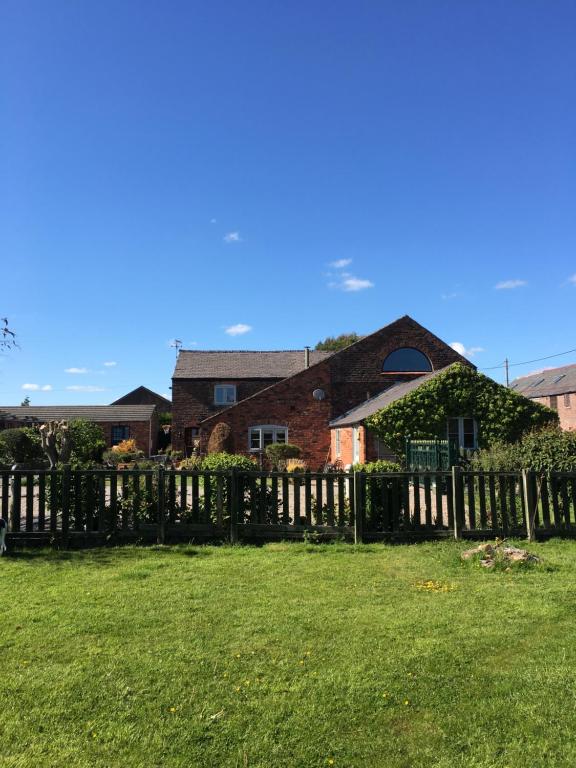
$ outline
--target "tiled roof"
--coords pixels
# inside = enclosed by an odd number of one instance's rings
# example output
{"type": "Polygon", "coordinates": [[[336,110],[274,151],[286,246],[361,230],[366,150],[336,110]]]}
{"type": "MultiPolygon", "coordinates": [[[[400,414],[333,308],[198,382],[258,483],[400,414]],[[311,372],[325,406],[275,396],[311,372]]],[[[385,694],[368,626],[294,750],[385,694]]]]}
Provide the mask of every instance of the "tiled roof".
{"type": "MultiPolygon", "coordinates": [[[[251,379],[255,378],[282,379],[293,375],[305,369],[305,350],[267,351],[218,351],[180,350],[173,378],[218,379],[251,379]]],[[[329,352],[310,350],[310,365],[317,363],[334,353],[329,352]]]]}
{"type": "Polygon", "coordinates": [[[518,378],[511,382],[510,387],[514,391],[527,397],[532,398],[576,392],[576,364],[572,364],[565,366],[541,371],[541,372],[518,378]]]}
{"type": "Polygon", "coordinates": [[[16,420],[22,422],[28,420],[32,423],[44,422],[51,420],[64,420],[68,421],[81,420],[97,422],[147,421],[153,416],[156,405],[148,405],[69,406],[0,406],[0,421],[9,421],[16,420]]]}
{"type": "Polygon", "coordinates": [[[410,381],[397,383],[390,387],[339,417],[330,422],[330,427],[342,427],[360,423],[365,419],[382,409],[413,391],[423,384],[446,370],[451,366],[447,366],[436,371],[422,375],[410,381]]]}

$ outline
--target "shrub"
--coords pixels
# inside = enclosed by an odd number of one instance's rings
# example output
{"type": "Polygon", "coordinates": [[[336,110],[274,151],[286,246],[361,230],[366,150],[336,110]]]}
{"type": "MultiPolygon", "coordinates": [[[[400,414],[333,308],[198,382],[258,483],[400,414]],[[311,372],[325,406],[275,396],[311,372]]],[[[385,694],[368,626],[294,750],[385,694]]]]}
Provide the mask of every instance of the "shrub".
{"type": "Polygon", "coordinates": [[[292,459],[297,459],[301,454],[301,449],[295,445],[287,443],[272,443],[266,447],[265,451],[268,459],[272,467],[279,471],[285,471],[287,460],[292,459]]]}
{"type": "Polygon", "coordinates": [[[552,427],[530,432],[524,435],[515,443],[497,442],[489,448],[480,450],[472,460],[472,466],[478,469],[496,471],[518,471],[524,468],[543,473],[558,472],[576,472],[576,432],[564,431],[558,428],[552,427]]]}
{"type": "Polygon", "coordinates": [[[302,472],[307,471],[308,467],[307,463],[303,460],[294,458],[295,459],[288,459],[286,463],[286,472],[302,472]]]}
{"type": "Polygon", "coordinates": [[[134,462],[142,460],[145,454],[141,451],[132,452],[130,453],[110,450],[103,454],[103,460],[116,466],[119,464],[134,462]]]}
{"type": "Polygon", "coordinates": [[[106,448],[106,444],[104,434],[102,428],[98,425],[88,421],[82,420],[76,420],[70,422],[68,426],[68,431],[72,446],[70,460],[70,464],[73,469],[89,468],[102,462],[104,449],[106,448]]]}
{"type": "Polygon", "coordinates": [[[352,466],[352,471],[361,471],[370,474],[401,472],[402,468],[400,464],[386,460],[379,460],[363,464],[356,464],[352,466]]]}
{"type": "Polygon", "coordinates": [[[230,453],[231,447],[231,429],[229,425],[221,422],[215,425],[211,433],[208,441],[207,450],[208,454],[230,453]]]}
{"type": "Polygon", "coordinates": [[[135,453],[138,451],[135,439],[126,439],[121,441],[116,445],[111,448],[111,451],[115,453],[135,453]]]}
{"type": "Polygon", "coordinates": [[[23,428],[7,429],[0,432],[0,464],[7,466],[11,466],[18,463],[31,464],[35,464],[42,463],[44,456],[39,435],[33,428],[23,428]]]}
{"type": "Polygon", "coordinates": [[[188,471],[196,470],[200,470],[202,467],[202,459],[197,456],[191,456],[193,457],[186,458],[181,461],[179,465],[179,470],[190,470],[188,471]]]}
{"type": "Polygon", "coordinates": [[[236,469],[246,471],[254,471],[258,469],[254,461],[246,456],[224,452],[209,454],[201,461],[201,469],[208,471],[226,471],[232,469],[236,469]]]}

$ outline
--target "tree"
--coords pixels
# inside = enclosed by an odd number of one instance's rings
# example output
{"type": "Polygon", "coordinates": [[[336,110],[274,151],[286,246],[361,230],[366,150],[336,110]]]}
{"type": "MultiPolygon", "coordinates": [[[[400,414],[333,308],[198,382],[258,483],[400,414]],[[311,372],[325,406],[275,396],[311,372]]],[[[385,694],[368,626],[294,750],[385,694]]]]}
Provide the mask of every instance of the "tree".
{"type": "Polygon", "coordinates": [[[43,455],[39,434],[32,428],[24,427],[26,428],[12,428],[4,430],[0,433],[0,465],[9,466],[22,463],[27,464],[34,464],[42,461],[43,455]]]}
{"type": "Polygon", "coordinates": [[[333,337],[330,336],[323,340],[318,342],[315,349],[321,351],[339,351],[363,338],[354,332],[350,333],[340,334],[339,336],[333,337]]]}
{"type": "Polygon", "coordinates": [[[9,328],[8,319],[6,318],[0,318],[0,349],[10,349],[17,346],[15,333],[9,328]]]}
{"type": "Polygon", "coordinates": [[[30,405],[30,399],[27,395],[21,403],[21,406],[25,406],[26,407],[30,405]]]}

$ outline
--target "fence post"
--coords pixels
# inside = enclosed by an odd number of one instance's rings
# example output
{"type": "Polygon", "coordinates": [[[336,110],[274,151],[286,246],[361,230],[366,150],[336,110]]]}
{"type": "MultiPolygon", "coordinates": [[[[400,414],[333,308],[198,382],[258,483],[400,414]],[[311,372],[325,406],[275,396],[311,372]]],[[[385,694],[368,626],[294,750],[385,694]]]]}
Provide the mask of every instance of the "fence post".
{"type": "Polygon", "coordinates": [[[535,472],[524,469],[522,471],[522,491],[524,503],[526,530],[527,540],[532,542],[535,538],[536,496],[535,492],[535,472]]]}
{"type": "Polygon", "coordinates": [[[364,473],[355,471],[354,474],[354,539],[356,544],[363,543],[364,525],[365,511],[363,503],[363,487],[364,473]]]}
{"type": "Polygon", "coordinates": [[[237,470],[233,468],[230,474],[230,542],[235,544],[238,540],[238,521],[239,499],[239,487],[237,470]]]}
{"type": "Polygon", "coordinates": [[[164,468],[161,464],[158,469],[158,489],[157,512],[157,541],[160,545],[165,543],[165,472],[164,468]]]}
{"type": "Polygon", "coordinates": [[[461,538],[462,532],[462,524],[464,517],[464,502],[463,481],[460,467],[456,465],[452,465],[452,490],[454,513],[454,538],[457,540],[461,538]]]}
{"type": "Polygon", "coordinates": [[[70,489],[71,473],[69,465],[65,465],[63,469],[62,480],[62,537],[64,546],[67,547],[68,545],[69,517],[70,509],[70,489]]]}

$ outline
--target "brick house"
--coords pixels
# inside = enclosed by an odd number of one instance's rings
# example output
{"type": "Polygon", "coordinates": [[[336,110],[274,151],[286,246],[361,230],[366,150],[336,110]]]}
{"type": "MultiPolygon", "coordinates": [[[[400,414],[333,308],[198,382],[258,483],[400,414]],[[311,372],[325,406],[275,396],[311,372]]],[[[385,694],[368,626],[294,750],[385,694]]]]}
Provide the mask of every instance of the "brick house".
{"type": "Polygon", "coordinates": [[[330,422],[400,382],[408,382],[457,362],[471,364],[444,342],[407,315],[335,353],[305,352],[180,352],[173,379],[173,447],[180,450],[189,449],[195,439],[202,446],[215,425],[221,421],[230,425],[234,452],[258,457],[270,442],[289,442],[300,446],[304,458],[312,469],[322,468],[331,456],[330,422]]]}
{"type": "Polygon", "coordinates": [[[170,400],[144,386],[140,386],[110,404],[112,405],[156,405],[158,413],[169,413],[172,409],[172,404],[170,400]]]}
{"type": "Polygon", "coordinates": [[[561,428],[565,430],[576,430],[576,363],[566,366],[544,370],[540,372],[517,378],[510,384],[510,388],[526,397],[549,407],[558,413],[561,428]]]}
{"type": "Polygon", "coordinates": [[[103,430],[108,449],[125,439],[134,439],[139,449],[147,455],[155,453],[158,434],[158,421],[156,405],[120,405],[98,406],[31,406],[0,406],[0,429],[38,425],[53,420],[64,420],[68,422],[83,420],[98,424],[103,430]]]}

